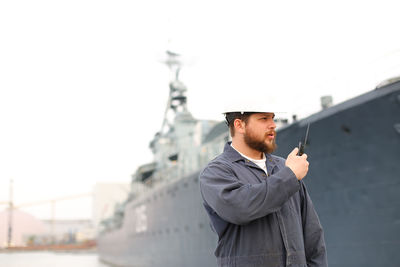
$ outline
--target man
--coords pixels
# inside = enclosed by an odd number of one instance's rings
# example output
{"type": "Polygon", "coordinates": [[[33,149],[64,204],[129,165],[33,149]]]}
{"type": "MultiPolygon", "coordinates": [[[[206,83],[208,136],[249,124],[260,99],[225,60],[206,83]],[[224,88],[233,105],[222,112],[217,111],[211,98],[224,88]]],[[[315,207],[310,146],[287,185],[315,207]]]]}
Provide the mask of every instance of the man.
{"type": "Polygon", "coordinates": [[[256,267],[261,266],[272,267],[291,266],[295,267],[318,266],[327,266],[327,258],[323,231],[309,195],[302,180],[307,174],[309,164],[307,160],[307,155],[297,156],[298,149],[294,148],[286,160],[270,154],[276,149],[275,139],[276,135],[273,110],[259,109],[239,109],[232,109],[225,113],[225,117],[229,126],[232,140],[225,145],[224,152],[209,163],[200,175],[200,189],[204,202],[205,208],[210,218],[212,228],[218,236],[218,243],[215,253],[217,260],[218,266],[222,267],[256,267]]]}

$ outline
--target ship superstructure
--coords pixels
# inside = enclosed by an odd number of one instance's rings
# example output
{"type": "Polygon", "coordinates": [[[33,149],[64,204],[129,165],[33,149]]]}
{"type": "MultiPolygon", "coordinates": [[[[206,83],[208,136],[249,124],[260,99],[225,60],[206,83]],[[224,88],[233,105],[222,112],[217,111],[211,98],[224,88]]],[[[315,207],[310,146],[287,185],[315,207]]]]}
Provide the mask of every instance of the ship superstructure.
{"type": "Polygon", "coordinates": [[[126,202],[118,206],[113,217],[103,222],[103,228],[99,241],[100,258],[104,261],[124,266],[185,266],[195,258],[203,266],[211,266],[216,263],[212,253],[215,246],[216,240],[208,225],[206,214],[203,209],[198,189],[198,178],[199,170],[213,157],[219,153],[226,141],[226,136],[217,144],[209,140],[216,140],[226,133],[226,126],[217,126],[219,122],[210,120],[196,120],[189,111],[187,107],[186,87],[179,79],[179,75],[182,65],[179,54],[167,51],[168,58],[164,63],[170,68],[172,76],[169,86],[169,95],[162,125],[150,143],[150,148],[154,155],[154,161],[141,165],[132,176],[131,192],[126,202]],[[200,250],[196,243],[202,240],[208,244],[200,250]]]}

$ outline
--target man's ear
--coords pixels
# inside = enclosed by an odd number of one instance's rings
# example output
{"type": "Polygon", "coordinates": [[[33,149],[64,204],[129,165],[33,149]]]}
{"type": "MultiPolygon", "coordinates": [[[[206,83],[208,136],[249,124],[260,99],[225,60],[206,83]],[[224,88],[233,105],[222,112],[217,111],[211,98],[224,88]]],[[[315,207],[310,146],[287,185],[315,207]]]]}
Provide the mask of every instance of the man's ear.
{"type": "Polygon", "coordinates": [[[243,134],[245,130],[245,122],[239,119],[235,119],[234,122],[235,133],[236,132],[241,133],[243,134]]]}

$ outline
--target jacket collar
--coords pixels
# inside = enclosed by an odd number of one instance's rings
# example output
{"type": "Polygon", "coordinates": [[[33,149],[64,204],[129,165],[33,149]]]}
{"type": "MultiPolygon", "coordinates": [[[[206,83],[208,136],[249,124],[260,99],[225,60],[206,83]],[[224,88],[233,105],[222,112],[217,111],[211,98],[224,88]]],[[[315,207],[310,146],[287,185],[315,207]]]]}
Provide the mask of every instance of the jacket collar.
{"type": "Polygon", "coordinates": [[[232,162],[238,161],[241,160],[245,160],[245,158],[240,155],[231,145],[232,142],[230,141],[226,143],[224,149],[224,153],[228,159],[232,162]]]}
{"type": "MultiPolygon", "coordinates": [[[[231,145],[232,142],[230,141],[226,143],[224,149],[224,153],[228,159],[232,162],[237,162],[235,161],[244,160],[246,163],[246,159],[239,154],[231,145]]],[[[272,165],[272,167],[276,165],[277,165],[278,161],[275,156],[272,155],[268,153],[265,153],[267,163],[272,165]]]]}

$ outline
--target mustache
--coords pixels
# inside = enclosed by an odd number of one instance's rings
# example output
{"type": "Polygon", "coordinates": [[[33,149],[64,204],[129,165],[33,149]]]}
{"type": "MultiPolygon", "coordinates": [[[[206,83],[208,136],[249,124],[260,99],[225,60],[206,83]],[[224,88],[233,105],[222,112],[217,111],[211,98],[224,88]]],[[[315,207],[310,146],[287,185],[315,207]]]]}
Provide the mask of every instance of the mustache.
{"type": "Polygon", "coordinates": [[[265,137],[266,136],[273,134],[275,137],[276,135],[276,131],[274,130],[270,131],[269,131],[265,133],[265,137]]]}

